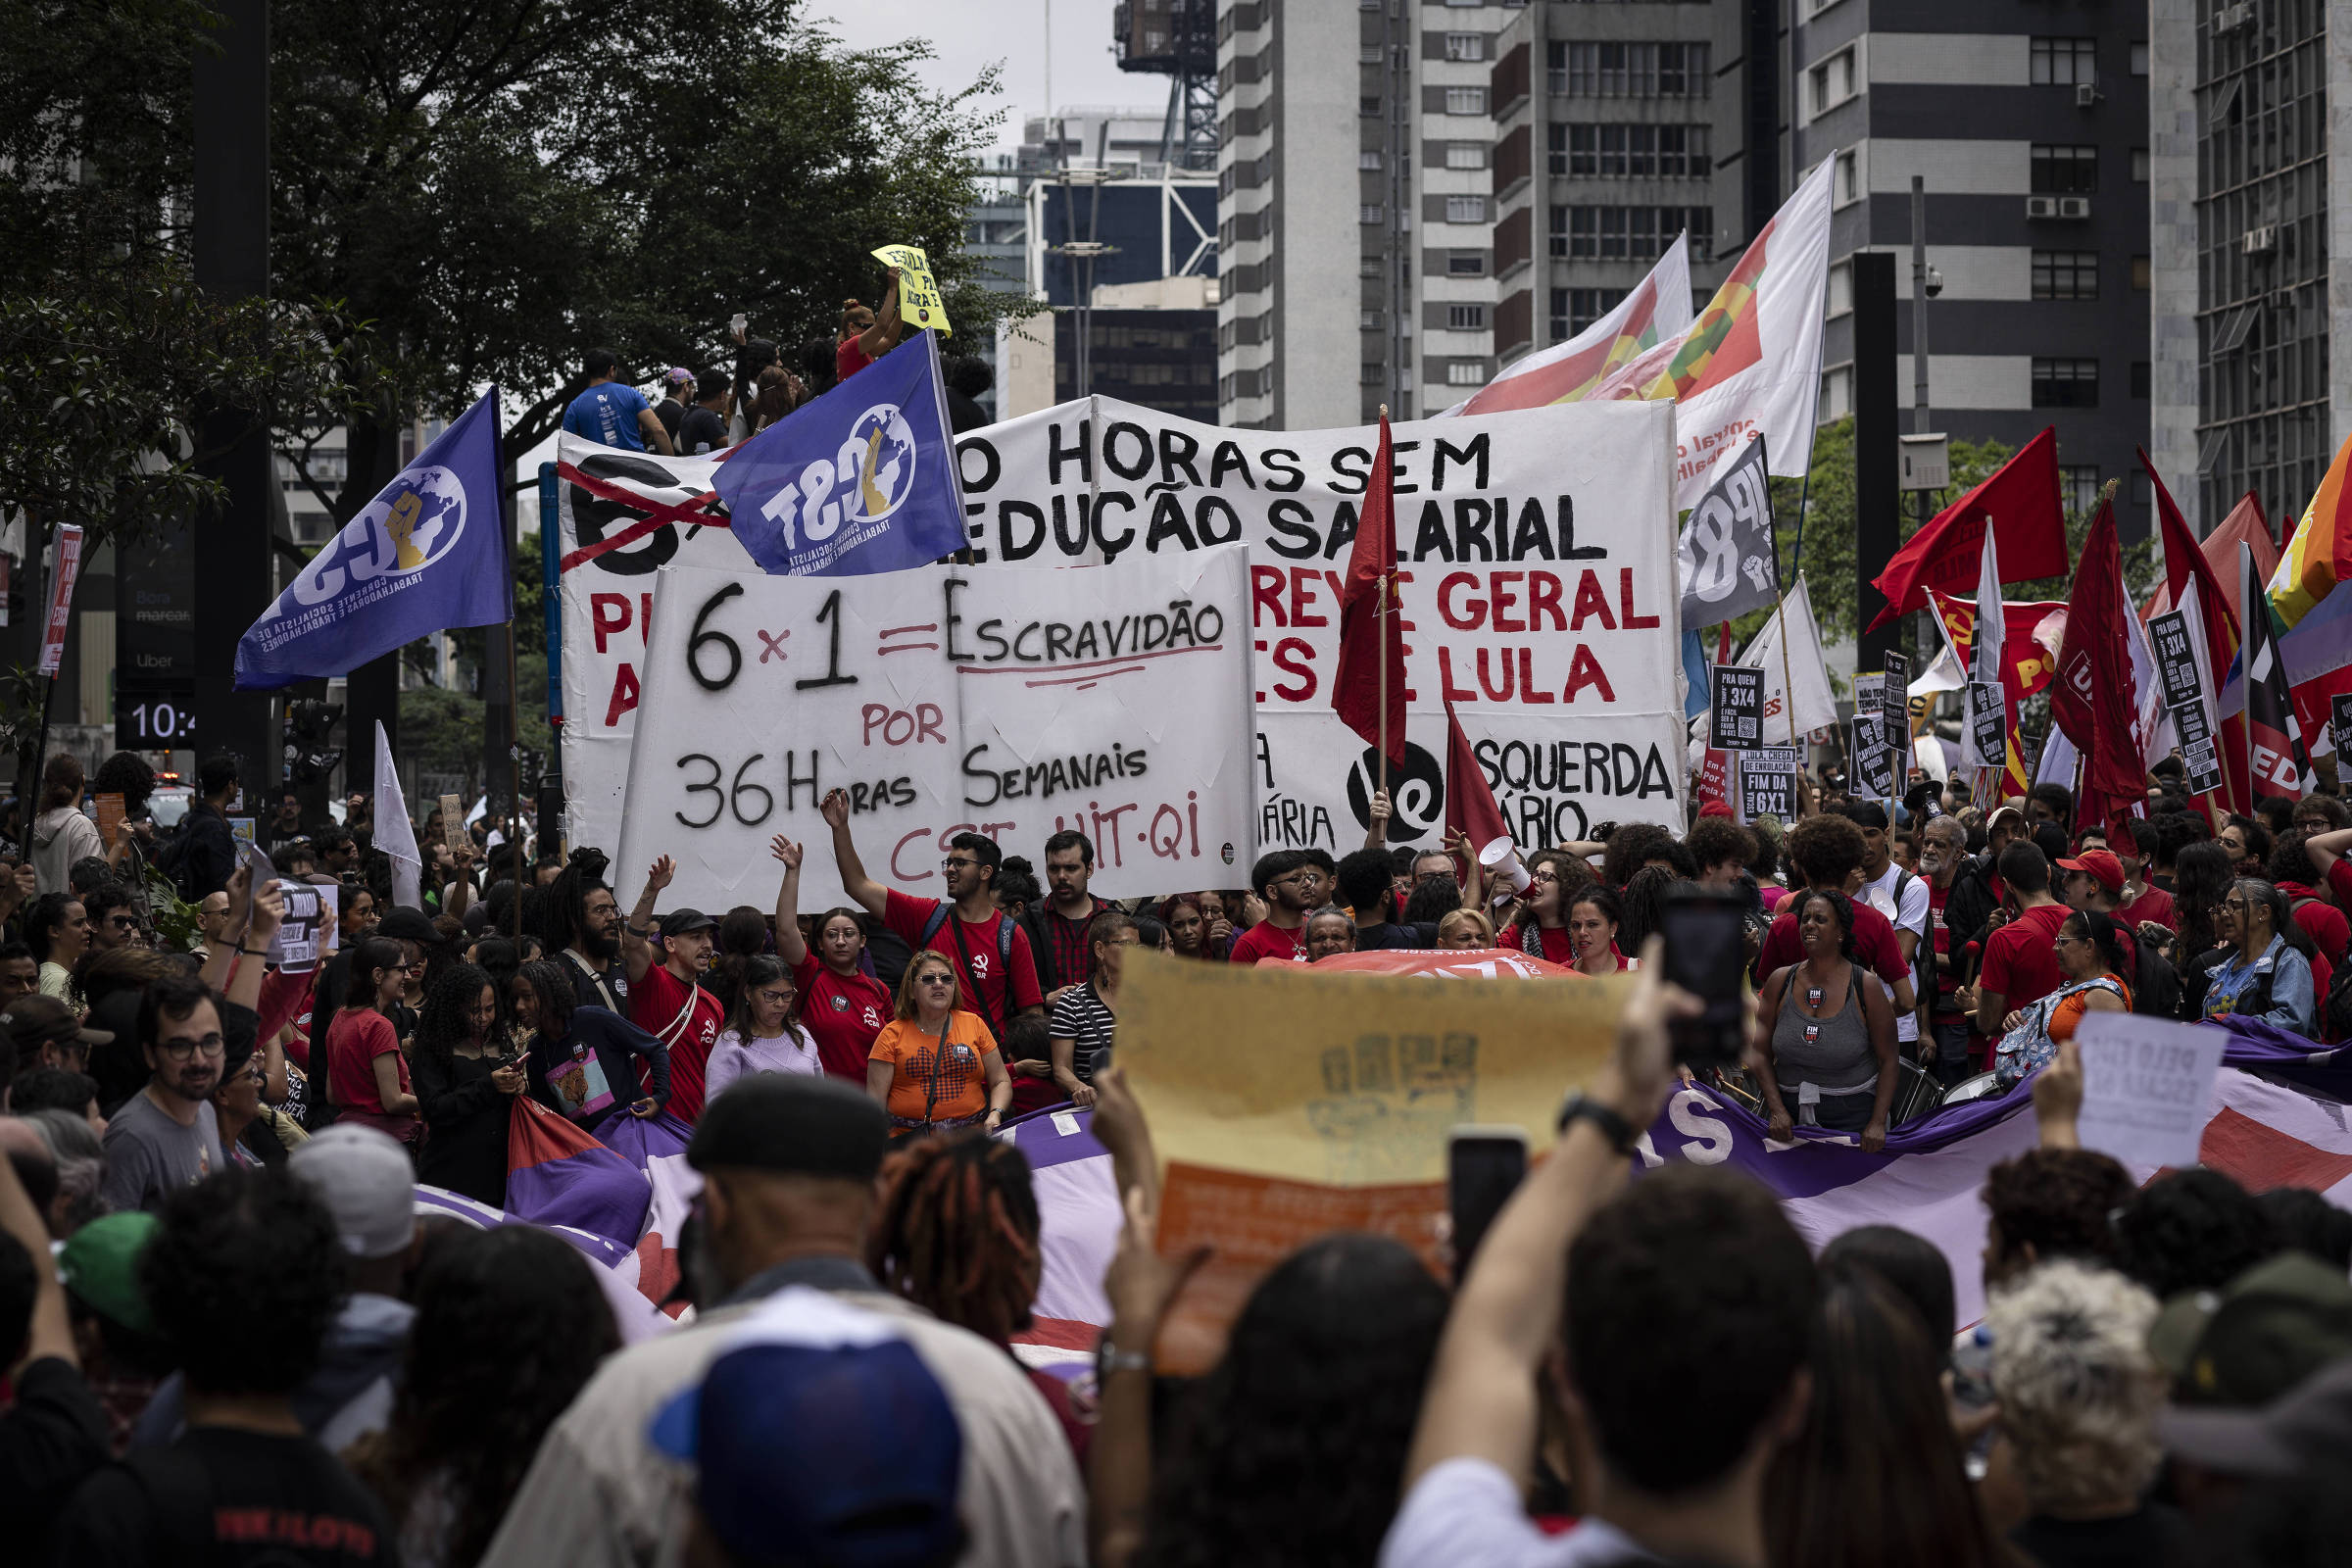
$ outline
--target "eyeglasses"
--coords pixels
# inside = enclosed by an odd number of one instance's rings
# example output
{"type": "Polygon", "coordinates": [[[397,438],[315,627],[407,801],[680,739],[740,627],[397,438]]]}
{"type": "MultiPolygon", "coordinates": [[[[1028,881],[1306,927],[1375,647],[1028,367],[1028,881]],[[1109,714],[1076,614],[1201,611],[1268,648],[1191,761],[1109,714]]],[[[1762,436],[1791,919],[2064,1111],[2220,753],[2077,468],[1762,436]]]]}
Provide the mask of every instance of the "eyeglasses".
{"type": "Polygon", "coordinates": [[[981,863],[975,858],[955,857],[951,856],[942,860],[942,868],[949,871],[975,866],[981,863]]]}
{"type": "Polygon", "coordinates": [[[208,1056],[219,1056],[224,1053],[224,1038],[218,1032],[197,1039],[175,1038],[161,1041],[158,1049],[169,1058],[175,1061],[185,1061],[199,1052],[208,1056]]]}
{"type": "Polygon", "coordinates": [[[764,989],[755,994],[763,1001],[780,1005],[787,1004],[796,997],[797,993],[792,987],[777,989],[764,989]]]}
{"type": "Polygon", "coordinates": [[[925,985],[952,986],[955,982],[951,974],[935,972],[923,974],[917,977],[917,983],[925,985]]]}
{"type": "Polygon", "coordinates": [[[136,917],[128,914],[110,915],[107,922],[110,926],[120,929],[135,929],[138,924],[136,917]]]}

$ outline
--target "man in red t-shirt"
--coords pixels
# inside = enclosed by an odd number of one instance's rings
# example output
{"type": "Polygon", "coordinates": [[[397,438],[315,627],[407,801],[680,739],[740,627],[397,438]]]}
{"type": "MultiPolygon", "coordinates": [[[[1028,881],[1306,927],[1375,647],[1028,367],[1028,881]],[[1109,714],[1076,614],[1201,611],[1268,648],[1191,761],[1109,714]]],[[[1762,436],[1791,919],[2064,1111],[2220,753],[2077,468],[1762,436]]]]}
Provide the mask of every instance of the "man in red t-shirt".
{"type": "Polygon", "coordinates": [[[706,1064],[725,1021],[718,1000],[698,983],[712,953],[714,920],[700,910],[683,907],[670,910],[654,925],[652,912],[660,893],[668,886],[676,870],[672,858],[663,855],[649,870],[647,882],[624,927],[622,956],[627,977],[631,1021],[659,1038],[668,1051],[671,1096],[666,1109],[690,1125],[698,1120],[704,1106],[706,1064]]]}
{"type": "Polygon", "coordinates": [[[1251,885],[1267,906],[1267,917],[1234,940],[1227,957],[1235,963],[1251,964],[1268,957],[1306,962],[1305,930],[1309,888],[1320,885],[1320,870],[1303,851],[1279,849],[1261,856],[1251,868],[1251,885]]]}
{"type": "Polygon", "coordinates": [[[2061,983],[2054,944],[2058,931],[2072,911],[2049,894],[2050,863],[2039,848],[2023,838],[2011,842],[1999,857],[1998,871],[2019,910],[2014,916],[1987,937],[1972,1006],[1979,1032],[1997,1040],[2003,1033],[2007,1013],[2045,997],[2061,983]]]}
{"type": "Polygon", "coordinates": [[[972,831],[955,834],[943,864],[945,900],[911,897],[882,886],[865,872],[849,828],[850,800],[846,791],[835,789],[820,804],[820,812],[831,828],[838,872],[846,894],[915,951],[936,951],[957,965],[967,1006],[979,1015],[999,1043],[1015,1015],[1043,1012],[1043,998],[1027,934],[997,908],[992,891],[1003,854],[994,840],[972,831]]]}

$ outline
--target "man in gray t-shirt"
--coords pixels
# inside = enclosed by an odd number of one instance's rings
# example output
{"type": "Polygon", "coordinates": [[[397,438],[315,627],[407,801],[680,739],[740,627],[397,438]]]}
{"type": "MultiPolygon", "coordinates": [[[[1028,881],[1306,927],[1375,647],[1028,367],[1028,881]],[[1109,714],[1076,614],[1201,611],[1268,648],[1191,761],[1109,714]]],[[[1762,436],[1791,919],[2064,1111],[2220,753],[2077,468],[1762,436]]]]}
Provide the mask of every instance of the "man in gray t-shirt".
{"type": "Polygon", "coordinates": [[[106,1170],[101,1193],[116,1211],[158,1208],[171,1193],[226,1167],[212,1096],[220,1079],[223,1044],[220,1015],[208,988],[194,978],[176,976],[152,982],[140,1010],[140,1047],[153,1075],[148,1085],[117,1110],[103,1138],[106,1170]]]}

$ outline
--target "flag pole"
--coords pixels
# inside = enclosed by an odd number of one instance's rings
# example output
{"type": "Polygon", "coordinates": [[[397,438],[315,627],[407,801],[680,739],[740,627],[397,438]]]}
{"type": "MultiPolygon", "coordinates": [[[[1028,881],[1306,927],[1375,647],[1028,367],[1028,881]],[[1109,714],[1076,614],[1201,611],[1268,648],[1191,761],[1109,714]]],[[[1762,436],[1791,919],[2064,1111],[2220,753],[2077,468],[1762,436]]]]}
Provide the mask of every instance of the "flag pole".
{"type": "MultiPolygon", "coordinates": [[[[1388,560],[1384,562],[1379,584],[1379,602],[1376,613],[1378,665],[1379,737],[1377,772],[1379,792],[1386,793],[1389,765],[1388,745],[1388,676],[1387,654],[1390,603],[1394,587],[1395,565],[1392,523],[1392,549],[1388,560]]],[[[1389,416],[1388,405],[1380,406],[1380,416],[1385,434],[1389,416]]]]}

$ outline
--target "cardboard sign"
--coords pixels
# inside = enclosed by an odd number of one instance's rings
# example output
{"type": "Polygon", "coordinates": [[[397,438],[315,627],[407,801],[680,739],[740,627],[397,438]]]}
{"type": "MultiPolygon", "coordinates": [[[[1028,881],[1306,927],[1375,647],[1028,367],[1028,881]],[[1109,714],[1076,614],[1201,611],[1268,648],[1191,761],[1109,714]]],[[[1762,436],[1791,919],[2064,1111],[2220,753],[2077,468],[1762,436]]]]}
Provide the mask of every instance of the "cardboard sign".
{"type": "Polygon", "coordinates": [[[111,850],[117,842],[126,814],[124,797],[120,793],[100,793],[95,795],[96,820],[102,842],[111,850]]]}
{"type": "Polygon", "coordinates": [[[438,803],[441,814],[443,842],[454,849],[461,835],[466,833],[465,811],[461,796],[454,794],[442,794],[438,803]]]}
{"type": "MultiPolygon", "coordinates": [[[[1395,425],[1394,466],[1408,712],[1406,763],[1391,770],[1392,845],[1437,844],[1443,830],[1447,701],[1473,741],[1515,838],[1524,845],[1585,839],[1601,820],[1684,825],[1687,799],[1671,482],[1676,448],[1672,405],[1633,401],[1574,404],[1395,425]]],[[[1256,848],[1310,845],[1341,856],[1361,845],[1378,770],[1369,749],[1330,710],[1339,640],[1338,597],[1378,434],[1366,428],[1280,431],[1218,428],[1096,396],[967,433],[956,442],[972,549],[981,563],[1040,567],[1180,561],[1236,542],[1248,545],[1261,807],[1252,841],[1236,848],[1244,867],[1256,848]]],[[[744,545],[704,516],[716,466],[711,460],[616,451],[566,435],[559,440],[564,775],[572,843],[617,846],[643,683],[656,572],[664,565],[751,570],[744,545]]],[[[1782,680],[1779,655],[1741,661],[1765,667],[1768,695],[1782,680]]]]}
{"type": "Polygon", "coordinates": [[[1713,747],[1727,751],[1746,751],[1760,748],[1765,742],[1761,731],[1764,689],[1764,671],[1737,665],[1716,664],[1710,666],[1711,695],[1710,722],[1713,747]]]}
{"type": "Polygon", "coordinates": [[[948,840],[967,829],[1029,847],[1065,828],[1087,832],[1096,849],[1095,890],[1118,898],[1246,879],[1256,805],[1246,550],[1235,548],[1066,573],[956,566],[841,579],[665,569],[655,587],[656,619],[614,873],[626,902],[653,858],[669,853],[679,864],[665,901],[710,908],[769,902],[781,870],[768,852],[776,833],[809,845],[801,897],[813,909],[845,902],[818,803],[837,786],[849,794],[852,830],[869,875],[908,895],[939,897],[948,840]]]}
{"type": "Polygon", "coordinates": [[[1743,822],[1768,814],[1787,824],[1796,816],[1796,779],[1800,754],[1796,748],[1766,748],[1742,754],[1739,761],[1739,815],[1743,822]]]}
{"type": "Polygon", "coordinates": [[[898,283],[901,319],[909,327],[939,331],[943,336],[952,335],[943,296],[936,281],[926,252],[914,246],[896,244],[879,248],[869,253],[876,259],[899,270],[898,283]]]}
{"type": "Polygon", "coordinates": [[[2076,1032],[2083,1068],[2083,1097],[2077,1126],[2082,1147],[2108,1153],[2131,1167],[2189,1166],[2199,1162],[2201,1134],[2213,1117],[2216,1083],[2228,1038],[2222,1031],[2126,1013],[2085,1012],[2076,1032]]]}
{"type": "Polygon", "coordinates": [[[2183,763],[2186,789],[2194,795],[2220,789],[2224,775],[2196,650],[2196,633],[2183,610],[2173,610],[2146,622],[2150,650],[2156,663],[2163,703],[2172,717],[2183,763]]]}
{"type": "Polygon", "coordinates": [[[2034,779],[2046,741],[2046,734],[2021,732],[2018,736],[2018,747],[2026,777],[2034,779]]]}

